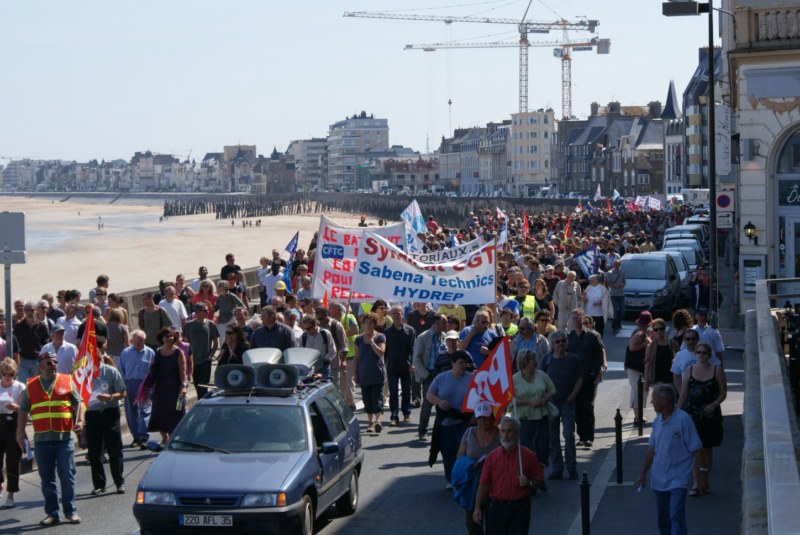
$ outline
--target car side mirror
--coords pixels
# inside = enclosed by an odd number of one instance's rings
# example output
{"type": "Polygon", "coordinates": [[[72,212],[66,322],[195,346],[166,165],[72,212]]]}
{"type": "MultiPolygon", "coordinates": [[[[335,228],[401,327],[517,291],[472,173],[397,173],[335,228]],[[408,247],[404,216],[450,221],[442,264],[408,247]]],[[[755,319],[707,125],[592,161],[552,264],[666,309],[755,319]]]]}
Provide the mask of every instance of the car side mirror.
{"type": "Polygon", "coordinates": [[[324,442],[321,449],[323,454],[336,454],[340,452],[339,445],[335,442],[324,442]]]}

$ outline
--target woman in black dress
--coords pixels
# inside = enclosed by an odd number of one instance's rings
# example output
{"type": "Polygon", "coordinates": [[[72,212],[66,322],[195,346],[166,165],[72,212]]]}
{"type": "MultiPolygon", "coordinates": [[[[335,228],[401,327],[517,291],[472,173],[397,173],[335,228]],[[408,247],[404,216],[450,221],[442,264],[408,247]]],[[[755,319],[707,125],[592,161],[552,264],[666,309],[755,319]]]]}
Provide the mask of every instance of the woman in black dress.
{"type": "Polygon", "coordinates": [[[182,350],[176,346],[177,336],[172,327],[165,327],[158,332],[157,339],[161,345],[156,352],[151,367],[148,381],[152,383],[152,407],[148,430],[152,432],[160,432],[162,439],[160,448],[164,447],[168,441],[171,434],[187,410],[185,401],[187,388],[185,368],[185,356],[182,350]],[[178,400],[183,398],[183,402],[178,409],[178,400]]]}
{"type": "Polygon", "coordinates": [[[694,478],[695,484],[689,495],[695,496],[708,493],[708,478],[713,458],[713,448],[721,444],[723,437],[722,416],[720,406],[727,396],[727,381],[722,365],[710,365],[712,350],[709,344],[699,343],[695,350],[696,364],[688,367],[684,373],[678,405],[692,417],[703,447],[702,451],[704,468],[699,468],[695,460],[694,478]]]}

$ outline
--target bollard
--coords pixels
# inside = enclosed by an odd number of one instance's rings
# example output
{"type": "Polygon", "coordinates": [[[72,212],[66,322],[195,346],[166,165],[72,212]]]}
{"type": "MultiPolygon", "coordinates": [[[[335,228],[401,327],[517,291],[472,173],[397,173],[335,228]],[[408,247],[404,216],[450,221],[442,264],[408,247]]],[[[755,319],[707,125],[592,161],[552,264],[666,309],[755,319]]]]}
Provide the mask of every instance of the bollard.
{"type": "Polygon", "coordinates": [[[616,448],[616,470],[617,484],[622,484],[623,480],[622,453],[623,446],[622,441],[622,423],[623,419],[620,412],[619,407],[614,418],[615,422],[616,448]]]}
{"type": "Polygon", "coordinates": [[[637,382],[637,394],[638,404],[637,408],[638,430],[638,435],[639,437],[643,436],[643,423],[644,419],[643,416],[644,394],[644,385],[643,376],[641,373],[637,382]]]}
{"type": "Polygon", "coordinates": [[[588,479],[588,473],[584,471],[582,475],[582,479],[580,483],[581,491],[581,503],[582,525],[582,535],[590,535],[590,488],[591,484],[588,479]]]}

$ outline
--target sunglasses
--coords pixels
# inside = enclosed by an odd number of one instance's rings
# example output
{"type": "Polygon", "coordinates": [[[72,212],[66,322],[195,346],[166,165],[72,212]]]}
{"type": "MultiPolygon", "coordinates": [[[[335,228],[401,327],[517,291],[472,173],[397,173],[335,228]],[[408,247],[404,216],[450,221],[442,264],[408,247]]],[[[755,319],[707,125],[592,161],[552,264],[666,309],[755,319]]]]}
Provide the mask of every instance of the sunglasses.
{"type": "Polygon", "coordinates": [[[665,328],[661,327],[657,327],[652,329],[654,331],[665,331],[665,328]]]}
{"type": "Polygon", "coordinates": [[[695,337],[685,337],[684,340],[686,342],[695,342],[699,340],[699,338],[695,337]]]}
{"type": "Polygon", "coordinates": [[[698,355],[709,355],[710,353],[706,351],[696,351],[695,354],[698,355]]]}
{"type": "Polygon", "coordinates": [[[553,344],[565,344],[566,342],[566,340],[564,339],[561,339],[553,341],[553,344]]]}
{"type": "Polygon", "coordinates": [[[4,377],[15,377],[16,374],[12,372],[13,373],[4,373],[0,374],[1,375],[4,377]]]}

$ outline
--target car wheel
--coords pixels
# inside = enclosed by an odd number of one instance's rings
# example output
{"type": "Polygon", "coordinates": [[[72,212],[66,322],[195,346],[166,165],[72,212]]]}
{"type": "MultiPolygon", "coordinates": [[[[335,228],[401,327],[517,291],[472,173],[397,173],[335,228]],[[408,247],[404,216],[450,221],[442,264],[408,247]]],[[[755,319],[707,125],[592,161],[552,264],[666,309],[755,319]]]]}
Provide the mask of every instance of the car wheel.
{"type": "Polygon", "coordinates": [[[351,473],[347,492],[336,501],[336,507],[338,512],[343,515],[352,515],[357,509],[359,497],[358,494],[358,474],[354,469],[351,473]]]}
{"type": "Polygon", "coordinates": [[[304,495],[302,499],[302,506],[299,517],[297,529],[296,531],[297,535],[313,535],[314,531],[314,521],[315,519],[313,502],[308,495],[304,495]]]}

